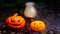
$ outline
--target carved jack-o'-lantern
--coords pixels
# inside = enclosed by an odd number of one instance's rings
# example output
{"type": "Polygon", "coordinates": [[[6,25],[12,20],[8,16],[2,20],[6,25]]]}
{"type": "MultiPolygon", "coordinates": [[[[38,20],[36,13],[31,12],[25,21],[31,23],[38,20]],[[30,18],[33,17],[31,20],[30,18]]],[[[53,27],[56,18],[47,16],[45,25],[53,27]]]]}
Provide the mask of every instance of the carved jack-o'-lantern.
{"type": "Polygon", "coordinates": [[[36,20],[36,21],[31,22],[30,27],[32,30],[36,31],[40,31],[40,32],[45,30],[45,25],[43,21],[36,20]]]}
{"type": "Polygon", "coordinates": [[[16,14],[14,14],[14,15],[7,18],[6,20],[6,24],[12,28],[16,29],[20,29],[24,27],[26,23],[23,17],[19,16],[16,14]]]}

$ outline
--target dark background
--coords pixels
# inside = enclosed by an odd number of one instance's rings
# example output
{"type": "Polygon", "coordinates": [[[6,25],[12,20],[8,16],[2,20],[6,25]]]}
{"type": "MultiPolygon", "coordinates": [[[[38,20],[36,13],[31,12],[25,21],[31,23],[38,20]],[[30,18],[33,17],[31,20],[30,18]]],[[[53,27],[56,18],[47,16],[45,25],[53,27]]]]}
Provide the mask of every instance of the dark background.
{"type": "Polygon", "coordinates": [[[7,8],[20,7],[20,8],[23,7],[24,4],[29,1],[32,1],[38,4],[43,3],[45,4],[50,8],[56,11],[56,12],[59,11],[60,11],[59,7],[60,9],[60,0],[33,0],[35,1],[31,0],[0,0],[1,5],[0,6],[2,8],[7,7],[7,8]]]}
{"type": "MultiPolygon", "coordinates": [[[[19,13],[19,11],[18,10],[24,10],[25,9],[25,4],[26,2],[32,1],[32,2],[35,2],[37,6],[38,5],[39,8],[40,5],[45,4],[45,8],[47,8],[47,10],[48,10],[47,13],[49,14],[49,13],[52,13],[55,14],[56,17],[58,13],[60,15],[59,11],[60,12],[60,0],[35,0],[33,1],[33,0],[0,0],[0,17],[1,19],[6,19],[9,16],[15,13],[15,12],[18,12],[19,13]],[[51,11],[52,9],[53,11],[51,11]],[[48,12],[48,11],[50,11],[48,12]]],[[[40,9],[38,8],[38,9],[40,9]]]]}
{"type": "MultiPolygon", "coordinates": [[[[54,30],[55,31],[55,30],[60,32],[60,0],[35,0],[33,1],[33,0],[0,0],[0,25],[2,25],[2,23],[4,24],[5,23],[5,20],[8,17],[14,14],[14,13],[19,13],[20,16],[23,16],[25,18],[25,16],[23,15],[23,12],[25,8],[25,4],[26,2],[29,2],[31,1],[36,3],[36,7],[38,11],[37,12],[38,12],[38,14],[36,18],[33,18],[37,20],[43,20],[46,23],[47,27],[48,30],[54,30]],[[2,22],[1,22],[2,21],[2,22]]],[[[27,23],[27,25],[26,26],[28,26],[29,23],[27,23]]],[[[29,21],[26,21],[29,22],[29,21]]],[[[27,19],[28,20],[28,19],[27,19]]],[[[28,28],[28,27],[27,28],[28,28]]]]}

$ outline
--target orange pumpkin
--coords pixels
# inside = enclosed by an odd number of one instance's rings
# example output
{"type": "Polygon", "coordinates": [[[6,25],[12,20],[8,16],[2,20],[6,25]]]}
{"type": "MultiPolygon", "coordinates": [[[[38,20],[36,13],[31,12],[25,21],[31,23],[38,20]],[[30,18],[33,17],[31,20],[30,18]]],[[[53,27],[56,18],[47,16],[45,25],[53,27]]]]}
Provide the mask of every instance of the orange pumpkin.
{"type": "Polygon", "coordinates": [[[23,27],[27,24],[26,23],[23,17],[19,16],[17,15],[19,14],[14,14],[14,15],[7,18],[6,21],[6,25],[10,26],[11,28],[18,29],[25,28],[23,27]]]}
{"type": "Polygon", "coordinates": [[[45,30],[45,25],[43,21],[36,20],[36,21],[31,22],[30,27],[31,29],[35,31],[39,31],[40,32],[45,30]]]}

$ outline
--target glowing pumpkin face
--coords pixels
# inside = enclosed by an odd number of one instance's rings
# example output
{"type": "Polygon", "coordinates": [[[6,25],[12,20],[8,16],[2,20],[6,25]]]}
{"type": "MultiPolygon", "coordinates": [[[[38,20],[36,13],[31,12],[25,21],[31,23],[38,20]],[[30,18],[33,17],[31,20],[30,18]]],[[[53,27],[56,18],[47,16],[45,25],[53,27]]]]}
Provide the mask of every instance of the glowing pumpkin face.
{"type": "Polygon", "coordinates": [[[20,29],[24,27],[26,23],[25,22],[24,18],[20,16],[17,16],[17,14],[13,15],[15,16],[11,16],[6,19],[6,24],[12,28],[16,29],[20,29]]]}
{"type": "Polygon", "coordinates": [[[37,31],[41,31],[45,30],[45,25],[43,21],[33,21],[32,23],[31,21],[30,27],[32,30],[37,31]]]}

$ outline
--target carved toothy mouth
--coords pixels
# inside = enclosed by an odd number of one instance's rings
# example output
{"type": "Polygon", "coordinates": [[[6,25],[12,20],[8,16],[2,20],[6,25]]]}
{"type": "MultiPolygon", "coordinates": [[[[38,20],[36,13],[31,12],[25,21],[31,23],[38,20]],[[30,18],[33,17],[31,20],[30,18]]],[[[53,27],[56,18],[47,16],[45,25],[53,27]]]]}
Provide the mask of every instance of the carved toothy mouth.
{"type": "Polygon", "coordinates": [[[21,24],[11,24],[9,25],[15,26],[19,26],[21,24]]]}
{"type": "Polygon", "coordinates": [[[37,28],[35,26],[34,29],[39,29],[43,26],[41,26],[37,28]]]}

